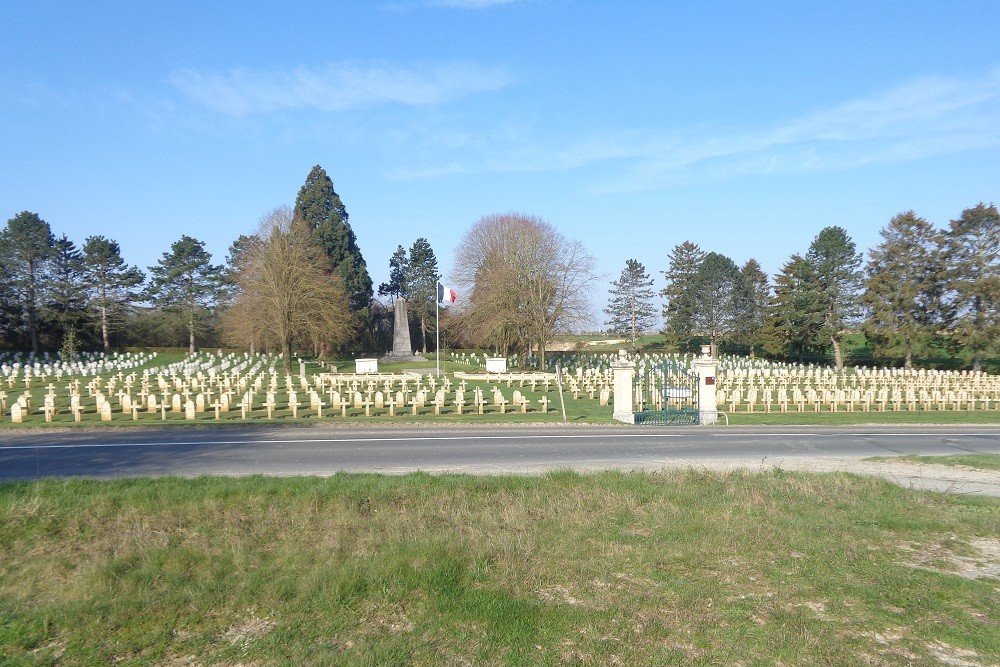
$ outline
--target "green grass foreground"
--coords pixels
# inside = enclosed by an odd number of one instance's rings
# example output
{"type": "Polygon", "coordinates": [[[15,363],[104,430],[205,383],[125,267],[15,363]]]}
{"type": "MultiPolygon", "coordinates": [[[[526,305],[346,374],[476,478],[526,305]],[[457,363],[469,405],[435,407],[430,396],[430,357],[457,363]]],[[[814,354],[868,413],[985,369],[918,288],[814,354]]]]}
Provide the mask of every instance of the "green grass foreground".
{"type": "Polygon", "coordinates": [[[996,579],[962,576],[961,563],[979,558],[977,548],[1000,537],[1000,501],[908,491],[878,479],[841,475],[713,473],[692,471],[669,474],[553,474],[543,477],[402,476],[340,475],[328,478],[219,478],[19,483],[0,485],[0,663],[7,665],[865,665],[940,665],[942,654],[985,665],[1000,663],[1000,602],[996,579]]]}

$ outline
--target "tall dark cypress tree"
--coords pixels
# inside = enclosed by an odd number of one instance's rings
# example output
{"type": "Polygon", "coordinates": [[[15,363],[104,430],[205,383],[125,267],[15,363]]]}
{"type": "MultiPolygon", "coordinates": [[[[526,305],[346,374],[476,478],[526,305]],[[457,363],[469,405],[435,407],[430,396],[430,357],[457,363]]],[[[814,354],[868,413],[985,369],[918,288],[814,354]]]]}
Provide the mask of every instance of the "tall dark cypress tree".
{"type": "Polygon", "coordinates": [[[297,196],[293,214],[306,221],[315,232],[317,241],[323,248],[328,258],[330,270],[343,278],[349,296],[352,309],[358,312],[364,320],[373,298],[373,284],[358,246],[356,237],[348,222],[348,214],[328,175],[321,166],[317,165],[312,168],[297,196]]]}

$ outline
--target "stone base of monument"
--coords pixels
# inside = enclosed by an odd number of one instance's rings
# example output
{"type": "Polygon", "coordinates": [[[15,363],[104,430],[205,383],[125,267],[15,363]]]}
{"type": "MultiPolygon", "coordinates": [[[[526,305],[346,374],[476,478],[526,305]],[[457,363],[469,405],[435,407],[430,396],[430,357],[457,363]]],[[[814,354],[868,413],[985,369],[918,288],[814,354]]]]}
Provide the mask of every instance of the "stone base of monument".
{"type": "Polygon", "coordinates": [[[390,352],[379,360],[385,362],[392,362],[423,361],[427,360],[419,354],[411,353],[404,353],[390,352]]]}

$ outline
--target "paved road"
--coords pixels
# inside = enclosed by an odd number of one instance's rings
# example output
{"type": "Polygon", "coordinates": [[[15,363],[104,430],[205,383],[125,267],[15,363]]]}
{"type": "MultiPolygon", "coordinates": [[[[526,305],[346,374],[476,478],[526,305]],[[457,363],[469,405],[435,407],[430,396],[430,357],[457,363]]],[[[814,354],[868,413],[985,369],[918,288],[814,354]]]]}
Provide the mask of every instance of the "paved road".
{"type": "Polygon", "coordinates": [[[109,477],[212,474],[325,475],[340,471],[389,473],[454,471],[480,474],[535,473],[556,469],[593,470],[603,469],[652,470],[681,466],[716,466],[721,463],[744,465],[823,469],[822,461],[859,461],[864,457],[908,454],[937,455],[968,453],[1000,453],[1000,427],[938,427],[770,428],[694,428],[513,426],[509,427],[393,428],[268,428],[87,430],[3,432],[0,436],[0,480],[29,479],[56,476],[109,477]]]}

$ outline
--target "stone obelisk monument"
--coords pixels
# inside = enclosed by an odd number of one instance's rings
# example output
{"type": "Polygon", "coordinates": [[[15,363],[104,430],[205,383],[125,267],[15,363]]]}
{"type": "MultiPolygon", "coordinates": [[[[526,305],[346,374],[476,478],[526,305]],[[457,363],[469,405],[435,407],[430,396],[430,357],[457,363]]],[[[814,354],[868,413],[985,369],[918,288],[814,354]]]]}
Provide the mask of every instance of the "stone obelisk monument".
{"type": "Polygon", "coordinates": [[[394,317],[393,346],[392,350],[386,358],[388,360],[396,360],[423,359],[419,355],[415,355],[412,350],[409,328],[408,312],[406,300],[401,298],[394,299],[394,317]]]}

